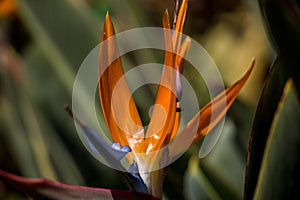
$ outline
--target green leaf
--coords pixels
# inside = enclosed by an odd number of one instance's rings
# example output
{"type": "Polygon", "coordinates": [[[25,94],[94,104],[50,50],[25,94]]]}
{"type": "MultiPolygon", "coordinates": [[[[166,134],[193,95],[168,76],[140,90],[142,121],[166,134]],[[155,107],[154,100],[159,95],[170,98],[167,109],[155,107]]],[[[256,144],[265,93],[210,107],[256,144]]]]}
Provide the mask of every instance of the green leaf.
{"type": "Polygon", "coordinates": [[[300,158],[300,107],[295,88],[291,79],[289,80],[285,87],[282,99],[279,105],[272,124],[264,155],[261,169],[255,194],[254,199],[270,199],[274,200],[279,199],[299,199],[300,195],[299,193],[300,165],[299,156],[300,158]]]}
{"type": "Polygon", "coordinates": [[[186,152],[177,160],[169,166],[168,165],[166,177],[164,181],[163,191],[166,196],[170,199],[174,199],[176,198],[180,199],[184,199],[183,192],[183,184],[184,186],[183,179],[183,174],[186,172],[190,158],[191,157],[188,152],[186,152]]]}
{"type": "Polygon", "coordinates": [[[2,99],[1,104],[1,115],[4,115],[0,118],[1,120],[1,127],[5,126],[4,127],[5,131],[1,132],[1,140],[7,144],[8,149],[18,166],[22,166],[20,168],[21,173],[27,176],[38,177],[39,175],[38,170],[30,144],[26,131],[24,127],[17,114],[16,109],[11,103],[11,102],[6,99],[2,99]]]}
{"type": "Polygon", "coordinates": [[[20,107],[19,102],[22,97],[20,90],[17,86],[18,81],[16,81],[6,70],[2,70],[0,74],[3,82],[3,95],[1,99],[0,109],[1,111],[0,119],[1,123],[0,126],[4,131],[0,133],[1,140],[6,144],[8,149],[12,156],[12,160],[15,161],[18,166],[21,166],[20,170],[22,174],[34,177],[39,177],[38,167],[36,164],[35,159],[31,145],[26,128],[20,115],[21,111],[20,107]]]}
{"type": "MultiPolygon", "coordinates": [[[[38,117],[38,120],[44,135],[47,139],[47,149],[58,177],[58,180],[66,183],[79,184],[86,182],[90,185],[102,184],[108,187],[114,187],[123,188],[125,187],[123,182],[119,180],[120,176],[116,172],[100,163],[91,156],[86,150],[79,138],[74,127],[74,122],[64,109],[63,106],[66,102],[71,103],[71,98],[63,85],[54,74],[51,67],[52,63],[49,63],[44,54],[41,53],[35,44],[26,50],[25,62],[26,82],[24,91],[26,96],[30,99],[38,117]],[[104,182],[96,177],[102,177],[106,180],[110,178],[110,182],[104,182]]],[[[23,167],[22,163],[19,167],[23,167]]]]}
{"type": "Polygon", "coordinates": [[[282,93],[287,77],[283,69],[283,64],[282,60],[277,60],[277,61],[269,73],[264,86],[259,102],[255,115],[255,117],[250,137],[248,153],[246,173],[244,189],[244,200],[252,200],[257,181],[258,176],[266,143],[268,137],[274,114],[276,110],[281,97],[282,93]]]}
{"type": "Polygon", "coordinates": [[[214,186],[206,175],[200,167],[199,164],[199,158],[195,156],[190,159],[188,169],[184,177],[184,187],[185,197],[188,199],[194,200],[203,199],[221,199],[221,198],[216,190],[214,186]]]}
{"type": "Polygon", "coordinates": [[[83,7],[80,12],[77,8],[68,1],[64,0],[42,1],[26,0],[22,0],[18,2],[22,19],[40,48],[52,64],[53,67],[60,79],[71,92],[74,75],[75,75],[74,71],[78,68],[85,57],[100,41],[100,34],[96,31],[99,26],[99,30],[101,25],[94,26],[93,22],[89,21],[86,17],[83,17],[84,9],[83,7]]]}
{"type": "Polygon", "coordinates": [[[237,199],[241,199],[242,195],[242,188],[245,163],[242,162],[242,158],[238,150],[239,146],[236,142],[236,130],[234,124],[228,119],[227,119],[221,136],[217,144],[209,155],[202,159],[197,158],[194,156],[190,159],[188,169],[184,177],[184,190],[187,199],[228,199],[232,200],[237,199]]]}
{"type": "Polygon", "coordinates": [[[210,181],[219,195],[223,199],[233,200],[235,199],[237,200],[242,198],[242,189],[245,166],[239,147],[239,145],[236,139],[237,133],[236,128],[233,122],[227,117],[223,131],[216,145],[210,154],[203,159],[200,160],[200,166],[202,170],[210,181]]]}

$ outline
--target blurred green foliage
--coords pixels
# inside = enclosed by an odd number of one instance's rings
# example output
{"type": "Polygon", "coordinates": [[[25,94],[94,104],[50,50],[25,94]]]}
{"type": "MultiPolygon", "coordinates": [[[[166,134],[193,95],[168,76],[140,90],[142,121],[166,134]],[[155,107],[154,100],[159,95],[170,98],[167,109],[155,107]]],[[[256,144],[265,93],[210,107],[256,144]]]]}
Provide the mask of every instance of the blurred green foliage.
{"type": "MultiPolygon", "coordinates": [[[[242,199],[244,194],[244,199],[278,199],[296,191],[295,186],[299,174],[296,169],[299,164],[297,147],[299,143],[299,80],[297,68],[300,64],[297,58],[300,26],[299,15],[294,13],[300,9],[295,1],[260,1],[260,12],[257,4],[252,1],[231,0],[227,1],[190,0],[188,14],[184,32],[200,42],[210,54],[220,69],[226,84],[231,84],[242,75],[251,57],[256,57],[257,64],[249,82],[228,114],[223,134],[212,152],[204,160],[197,157],[200,144],[194,145],[180,158],[169,167],[164,186],[164,199],[242,199]],[[271,46],[265,35],[262,25],[262,20],[269,36],[273,37],[271,46]],[[250,147],[246,164],[248,143],[250,134],[250,147]],[[278,183],[293,183],[280,188],[278,183]],[[274,61],[275,54],[272,47],[276,50],[277,60],[274,61]],[[245,193],[243,188],[246,170],[245,193]],[[272,193],[275,187],[278,193],[272,193]],[[283,35],[281,29],[287,30],[283,35]],[[255,114],[255,121],[251,126],[255,114]]],[[[122,177],[115,171],[103,165],[93,158],[84,147],[76,133],[72,119],[66,114],[63,108],[65,103],[71,104],[72,86],[76,72],[84,58],[100,41],[104,16],[108,9],[118,32],[142,26],[161,26],[162,13],[166,7],[173,12],[174,1],[130,0],[123,1],[85,0],[55,0],[49,1],[19,0],[17,13],[0,20],[0,168],[27,177],[43,177],[71,184],[120,189],[127,189],[122,177]]],[[[160,61],[162,55],[157,52],[147,51],[133,53],[122,60],[126,69],[145,62],[145,55],[152,61],[160,61]]],[[[189,77],[194,88],[199,89],[199,100],[202,105],[209,100],[201,80],[193,76],[193,70],[188,67],[184,71],[184,75],[189,77]]],[[[134,94],[139,108],[148,110],[153,98],[153,87],[134,94]]],[[[0,198],[8,199],[23,198],[20,194],[0,182],[0,198]]]]}
{"type": "Polygon", "coordinates": [[[267,33],[278,55],[272,66],[266,81],[257,110],[250,139],[248,158],[248,167],[246,173],[245,188],[244,199],[272,199],[295,198],[299,197],[298,185],[297,181],[300,177],[297,168],[299,168],[299,156],[296,152],[299,145],[299,129],[298,125],[299,121],[299,61],[297,57],[297,48],[299,45],[300,37],[299,33],[300,29],[300,20],[298,12],[299,8],[299,3],[295,1],[277,1],[261,0],[259,2],[267,33]]]}

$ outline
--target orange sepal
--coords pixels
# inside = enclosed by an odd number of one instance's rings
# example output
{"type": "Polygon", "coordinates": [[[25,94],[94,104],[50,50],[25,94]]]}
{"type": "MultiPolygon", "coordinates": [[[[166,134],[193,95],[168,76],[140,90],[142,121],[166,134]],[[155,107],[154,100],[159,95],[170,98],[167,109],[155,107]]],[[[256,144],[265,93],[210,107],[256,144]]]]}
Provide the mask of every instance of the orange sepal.
{"type": "Polygon", "coordinates": [[[167,135],[170,134],[173,128],[175,118],[176,106],[176,97],[172,90],[175,91],[176,83],[176,76],[174,62],[174,56],[172,52],[172,39],[168,12],[166,11],[163,18],[163,27],[165,28],[164,35],[165,41],[165,45],[166,49],[171,50],[165,52],[165,57],[163,73],[161,78],[156,97],[155,104],[151,118],[148,128],[146,136],[149,141],[149,145],[147,151],[148,152],[157,150],[161,147],[164,142],[167,135]]]}
{"type": "Polygon", "coordinates": [[[243,77],[231,86],[221,93],[216,97],[208,104],[203,108],[200,111],[191,121],[190,123],[193,124],[192,120],[199,120],[199,113],[200,115],[200,120],[198,129],[197,133],[194,138],[193,143],[197,142],[200,139],[212,130],[217,124],[225,115],[226,113],[229,109],[236,98],[239,92],[242,88],[248,79],[253,69],[255,62],[254,58],[249,65],[249,67],[247,71],[243,77]],[[215,116],[211,120],[212,114],[212,105],[214,108],[215,116]],[[225,103],[225,108],[224,106],[225,103]]]}
{"type": "Polygon", "coordinates": [[[143,128],[134,100],[133,100],[126,80],[124,76],[124,72],[119,54],[117,43],[114,37],[115,33],[113,25],[107,12],[102,39],[103,44],[100,48],[99,65],[99,75],[101,75],[98,83],[99,87],[100,102],[102,107],[103,114],[112,137],[115,142],[118,142],[122,145],[127,145],[133,148],[137,143],[141,143],[143,139],[143,128]],[[135,144],[130,143],[134,141],[135,144]]]}
{"type": "Polygon", "coordinates": [[[176,22],[176,24],[173,35],[172,41],[173,45],[173,49],[176,54],[178,54],[180,49],[181,40],[182,36],[181,33],[183,29],[184,24],[187,11],[188,4],[188,0],[183,0],[183,1],[180,7],[178,15],[176,22]]]}

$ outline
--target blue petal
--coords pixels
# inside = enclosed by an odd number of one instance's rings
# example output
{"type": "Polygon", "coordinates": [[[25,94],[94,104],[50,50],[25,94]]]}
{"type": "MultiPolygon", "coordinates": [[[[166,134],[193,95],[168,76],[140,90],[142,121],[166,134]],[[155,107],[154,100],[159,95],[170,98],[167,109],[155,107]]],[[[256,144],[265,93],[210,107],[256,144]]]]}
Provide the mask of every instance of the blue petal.
{"type": "Polygon", "coordinates": [[[120,150],[124,152],[130,152],[131,150],[129,146],[125,145],[120,149],[120,150]]]}
{"type": "Polygon", "coordinates": [[[121,147],[120,143],[115,142],[110,145],[92,129],[83,124],[76,116],[74,116],[69,106],[66,104],[65,108],[68,113],[72,116],[74,120],[81,128],[87,141],[90,148],[94,154],[100,154],[105,161],[114,168],[120,171],[124,175],[129,186],[132,190],[140,192],[148,193],[148,189],[140,175],[138,169],[137,164],[135,161],[130,165],[129,170],[131,173],[126,170],[120,161],[123,157],[131,151],[128,145],[121,147]]]}
{"type": "Polygon", "coordinates": [[[127,146],[124,146],[120,149],[120,144],[114,143],[110,145],[100,136],[93,130],[90,128],[82,124],[79,124],[84,133],[92,151],[97,154],[100,154],[105,160],[105,161],[113,167],[119,170],[124,170],[124,167],[120,168],[121,165],[119,161],[127,154],[132,150],[127,146]]]}
{"type": "MultiPolygon", "coordinates": [[[[92,148],[96,149],[110,165],[113,165],[116,169],[120,169],[121,164],[120,164],[119,160],[123,158],[126,154],[130,152],[132,150],[126,145],[122,147],[121,147],[120,143],[116,142],[115,142],[111,145],[107,144],[95,131],[84,125],[81,125],[81,127],[87,137],[88,140],[90,145],[92,145],[92,148]],[[118,162],[115,161],[117,160],[118,162]]],[[[123,168],[119,171],[123,171],[122,173],[125,177],[128,184],[130,188],[134,191],[147,193],[148,191],[147,187],[144,182],[139,173],[138,165],[134,160],[133,163],[130,165],[128,170],[129,172],[130,173],[126,172],[125,168],[123,168]]]]}
{"type": "Polygon", "coordinates": [[[128,171],[133,174],[135,173],[139,173],[138,166],[136,162],[134,160],[133,163],[129,166],[129,170],[128,171]]]}
{"type": "Polygon", "coordinates": [[[129,173],[125,172],[123,172],[123,174],[125,177],[127,182],[130,187],[131,190],[141,192],[148,193],[148,191],[147,187],[144,182],[139,173],[138,166],[136,162],[134,160],[133,162],[128,169],[129,173]]]}
{"type": "Polygon", "coordinates": [[[119,150],[120,150],[121,146],[119,142],[113,142],[113,144],[111,145],[114,149],[119,150]]]}
{"type": "Polygon", "coordinates": [[[129,146],[125,145],[122,147],[121,146],[119,142],[113,142],[112,146],[111,144],[112,148],[113,148],[119,151],[121,151],[127,153],[131,152],[131,150],[129,146]]]}

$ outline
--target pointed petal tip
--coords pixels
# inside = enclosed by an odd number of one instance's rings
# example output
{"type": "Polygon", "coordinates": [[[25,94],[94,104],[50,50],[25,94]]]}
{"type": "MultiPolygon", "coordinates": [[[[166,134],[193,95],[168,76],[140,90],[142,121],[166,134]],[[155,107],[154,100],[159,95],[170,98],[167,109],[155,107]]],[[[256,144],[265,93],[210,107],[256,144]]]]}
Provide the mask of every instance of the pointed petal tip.
{"type": "Polygon", "coordinates": [[[107,23],[111,21],[110,18],[108,10],[106,13],[105,20],[106,24],[107,23]]]}
{"type": "Polygon", "coordinates": [[[186,11],[188,4],[188,0],[183,0],[182,4],[181,5],[182,8],[185,9],[185,13],[186,15],[186,11]]]}
{"type": "MultiPolygon", "coordinates": [[[[248,70],[247,70],[245,75],[244,76],[248,77],[246,79],[249,77],[255,65],[256,60],[255,59],[253,56],[252,58],[249,65],[248,66],[248,70]]],[[[242,79],[245,77],[240,78],[242,79]]]]}
{"type": "Polygon", "coordinates": [[[163,28],[168,29],[170,29],[170,25],[169,16],[168,10],[166,9],[163,16],[163,28]]]}
{"type": "Polygon", "coordinates": [[[165,9],[164,15],[169,15],[168,10],[169,9],[165,9]]]}
{"type": "Polygon", "coordinates": [[[111,23],[110,14],[109,16],[109,11],[107,11],[105,17],[105,21],[107,24],[111,23]]]}
{"type": "MultiPolygon", "coordinates": [[[[200,118],[202,121],[201,125],[200,123],[199,125],[198,132],[195,137],[193,143],[197,142],[197,141],[211,131],[218,123],[223,117],[230,108],[232,104],[250,76],[255,64],[255,60],[256,59],[252,58],[247,70],[245,74],[236,82],[216,97],[208,104],[203,108],[201,110],[199,114],[200,114],[200,118]],[[212,107],[213,103],[216,107],[220,107],[217,109],[219,113],[215,115],[213,119],[211,119],[212,115],[212,107]],[[226,106],[224,108],[224,101],[226,102],[226,106]]],[[[197,115],[192,119],[195,120],[188,123],[194,122],[197,122],[198,118],[197,120],[197,115]]]]}
{"type": "Polygon", "coordinates": [[[256,61],[255,57],[252,57],[250,64],[250,65],[253,69],[254,66],[256,61]]]}

